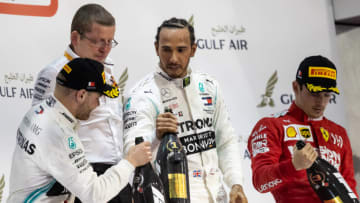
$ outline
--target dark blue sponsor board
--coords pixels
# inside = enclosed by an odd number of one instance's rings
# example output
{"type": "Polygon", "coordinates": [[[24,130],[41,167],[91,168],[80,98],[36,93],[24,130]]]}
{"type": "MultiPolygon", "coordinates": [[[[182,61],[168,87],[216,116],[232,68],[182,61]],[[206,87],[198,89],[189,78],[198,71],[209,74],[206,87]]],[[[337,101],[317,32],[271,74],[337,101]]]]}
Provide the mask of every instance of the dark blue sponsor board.
{"type": "Polygon", "coordinates": [[[34,94],[34,89],[32,88],[18,87],[0,86],[0,97],[7,98],[13,98],[28,99],[32,99],[34,94]]]}

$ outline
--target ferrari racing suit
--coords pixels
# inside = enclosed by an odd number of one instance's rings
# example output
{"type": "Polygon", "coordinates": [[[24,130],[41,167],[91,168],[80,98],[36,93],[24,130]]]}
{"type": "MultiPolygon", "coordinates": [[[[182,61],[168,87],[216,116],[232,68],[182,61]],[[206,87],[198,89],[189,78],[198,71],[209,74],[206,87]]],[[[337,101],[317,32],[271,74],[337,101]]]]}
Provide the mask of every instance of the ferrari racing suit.
{"type": "Polygon", "coordinates": [[[156,136],[156,119],[159,113],[164,113],[164,107],[170,107],[177,118],[179,123],[178,128],[179,138],[186,151],[189,171],[190,191],[191,202],[228,202],[226,193],[223,186],[222,177],[229,187],[235,184],[242,184],[242,173],[240,152],[236,134],[229,120],[217,81],[206,74],[198,73],[192,73],[189,67],[187,77],[179,79],[172,79],[164,72],[158,68],[156,72],[151,73],[138,83],[131,92],[127,100],[124,111],[124,148],[126,153],[133,144],[136,136],[142,136],[153,144],[153,155],[154,159],[160,142],[156,136]]]}
{"type": "Polygon", "coordinates": [[[321,203],[321,201],[311,187],[307,178],[306,170],[296,171],[291,161],[294,146],[298,140],[305,140],[312,145],[321,157],[337,168],[347,182],[351,189],[355,192],[356,182],[354,178],[354,171],[351,146],[345,129],[339,125],[323,117],[315,120],[309,119],[307,116],[294,102],[289,109],[272,117],[266,117],[260,120],[253,129],[248,141],[248,149],[250,153],[252,162],[251,164],[253,175],[253,185],[260,193],[271,192],[278,203],[304,203],[321,203]]]}
{"type": "Polygon", "coordinates": [[[93,203],[105,202],[114,197],[121,189],[125,187],[134,168],[127,160],[123,159],[116,165],[108,169],[105,174],[98,177],[90,165],[85,157],[84,148],[78,136],[76,131],[79,125],[77,120],[55,97],[51,96],[41,103],[32,107],[25,115],[17,131],[17,144],[13,156],[10,180],[10,193],[7,203],[14,203],[22,202],[27,203],[37,202],[56,203],[63,202],[70,199],[71,195],[70,192],[78,197],[84,202],[95,202],[93,203]],[[58,186],[58,182],[70,191],[67,191],[58,186]]]}

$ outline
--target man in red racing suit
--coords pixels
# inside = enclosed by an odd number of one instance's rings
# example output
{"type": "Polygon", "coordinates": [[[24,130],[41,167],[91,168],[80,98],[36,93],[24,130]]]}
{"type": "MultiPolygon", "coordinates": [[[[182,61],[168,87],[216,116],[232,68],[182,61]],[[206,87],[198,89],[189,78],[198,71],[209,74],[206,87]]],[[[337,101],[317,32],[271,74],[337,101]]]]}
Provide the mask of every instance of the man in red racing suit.
{"type": "Polygon", "coordinates": [[[311,187],[307,178],[305,169],[310,167],[318,155],[337,168],[352,190],[356,192],[356,182],[354,178],[354,171],[351,146],[345,129],[341,126],[329,120],[322,115],[331,96],[330,92],[338,93],[336,86],[336,75],[332,82],[329,78],[324,78],[318,77],[316,82],[311,76],[310,68],[322,68],[326,71],[331,71],[336,70],[335,66],[326,58],[319,56],[307,57],[300,65],[297,75],[297,81],[293,81],[293,88],[296,98],[288,110],[280,113],[271,117],[266,117],[260,120],[253,129],[248,141],[248,148],[251,155],[252,164],[253,180],[254,186],[260,193],[271,192],[277,202],[305,203],[313,203],[322,202],[311,187]],[[294,149],[295,145],[298,140],[305,140],[307,147],[306,151],[294,149]],[[318,87],[314,92],[314,86],[318,87]]]}

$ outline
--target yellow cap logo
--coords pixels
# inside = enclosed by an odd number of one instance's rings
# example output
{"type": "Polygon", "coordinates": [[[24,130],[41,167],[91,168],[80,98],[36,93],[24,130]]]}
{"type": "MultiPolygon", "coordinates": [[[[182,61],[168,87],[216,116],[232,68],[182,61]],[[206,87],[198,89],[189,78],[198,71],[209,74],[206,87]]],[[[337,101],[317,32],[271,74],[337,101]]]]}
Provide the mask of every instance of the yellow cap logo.
{"type": "Polygon", "coordinates": [[[102,72],[103,83],[105,84],[106,82],[105,78],[105,74],[106,73],[102,72]]]}
{"type": "Polygon", "coordinates": [[[336,70],[326,67],[316,67],[310,66],[308,75],[309,77],[313,77],[326,78],[336,80],[336,70]]]}
{"type": "Polygon", "coordinates": [[[66,64],[63,68],[69,75],[70,73],[72,70],[73,69],[69,68],[71,67],[66,64]]]}

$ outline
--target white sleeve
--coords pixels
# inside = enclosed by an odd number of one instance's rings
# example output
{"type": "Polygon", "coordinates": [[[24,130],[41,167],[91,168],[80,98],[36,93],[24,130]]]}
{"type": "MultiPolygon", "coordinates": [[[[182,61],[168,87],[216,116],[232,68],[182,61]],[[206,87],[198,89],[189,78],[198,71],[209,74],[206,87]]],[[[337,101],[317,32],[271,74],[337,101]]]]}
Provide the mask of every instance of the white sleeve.
{"type": "Polygon", "coordinates": [[[50,66],[49,66],[39,72],[37,78],[35,82],[34,90],[34,94],[32,102],[32,106],[33,106],[39,103],[43,100],[50,96],[54,91],[56,82],[56,77],[58,73],[58,71],[54,68],[50,66]]]}
{"type": "MultiPolygon", "coordinates": [[[[154,145],[161,143],[156,138],[156,119],[159,113],[160,113],[158,107],[157,102],[153,100],[145,95],[133,95],[127,99],[124,108],[124,151],[126,155],[130,148],[130,147],[135,145],[135,138],[141,136],[143,137],[145,141],[149,141],[154,145]]],[[[152,149],[156,148],[153,145],[152,149]]]]}
{"type": "Polygon", "coordinates": [[[40,153],[38,161],[38,165],[66,188],[83,202],[96,203],[108,201],[118,194],[128,183],[130,175],[134,170],[134,166],[130,164],[127,160],[123,159],[116,165],[108,169],[103,175],[99,176],[94,172],[90,164],[85,158],[84,149],[79,138],[76,135],[63,131],[59,130],[52,130],[45,132],[47,136],[51,134],[50,139],[43,139],[38,145],[35,152],[40,153]]]}
{"type": "Polygon", "coordinates": [[[224,176],[224,180],[229,187],[235,184],[243,185],[242,160],[240,150],[240,145],[236,135],[234,129],[231,124],[228,113],[225,106],[219,87],[217,87],[216,100],[215,122],[214,123],[215,129],[217,150],[219,159],[219,166],[222,171],[224,176]]]}

